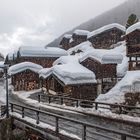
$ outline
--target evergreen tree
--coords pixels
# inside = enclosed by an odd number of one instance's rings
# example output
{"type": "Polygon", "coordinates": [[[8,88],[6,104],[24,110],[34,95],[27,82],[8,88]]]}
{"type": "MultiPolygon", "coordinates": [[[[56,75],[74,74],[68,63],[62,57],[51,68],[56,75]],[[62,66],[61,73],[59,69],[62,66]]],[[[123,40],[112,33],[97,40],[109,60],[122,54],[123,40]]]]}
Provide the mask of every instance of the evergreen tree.
{"type": "Polygon", "coordinates": [[[127,28],[134,24],[138,22],[139,20],[135,14],[131,14],[128,18],[126,25],[126,29],[127,28]]]}

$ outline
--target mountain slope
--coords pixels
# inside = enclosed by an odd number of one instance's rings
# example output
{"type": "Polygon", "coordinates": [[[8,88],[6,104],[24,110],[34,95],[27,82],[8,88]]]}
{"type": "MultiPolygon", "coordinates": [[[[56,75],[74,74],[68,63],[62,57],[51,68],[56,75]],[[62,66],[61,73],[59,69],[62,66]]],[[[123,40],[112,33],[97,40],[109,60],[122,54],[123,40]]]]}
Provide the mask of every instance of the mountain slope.
{"type": "MultiPolygon", "coordinates": [[[[74,29],[82,29],[92,31],[98,28],[107,24],[114,23],[114,22],[119,23],[123,25],[125,25],[128,17],[131,13],[135,13],[138,17],[140,20],[140,0],[127,0],[127,1],[120,5],[110,10],[99,16],[97,16],[97,17],[90,20],[78,26],[72,30],[66,33],[72,33],[74,29]]],[[[63,35],[59,37],[49,44],[46,46],[58,46],[61,39],[62,39],[63,35]]]]}

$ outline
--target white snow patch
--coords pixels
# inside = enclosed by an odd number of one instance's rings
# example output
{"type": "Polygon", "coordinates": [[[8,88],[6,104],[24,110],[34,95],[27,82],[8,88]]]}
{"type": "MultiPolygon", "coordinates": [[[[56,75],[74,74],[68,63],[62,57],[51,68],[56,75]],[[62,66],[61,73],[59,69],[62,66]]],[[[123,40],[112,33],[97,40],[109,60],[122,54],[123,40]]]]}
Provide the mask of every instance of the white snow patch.
{"type": "Polygon", "coordinates": [[[74,52],[78,51],[79,50],[83,51],[78,54],[79,55],[89,51],[93,50],[93,46],[92,46],[91,42],[87,41],[85,42],[84,42],[74,47],[69,49],[68,51],[67,49],[68,54],[70,54],[70,55],[74,52]]]}
{"type": "Polygon", "coordinates": [[[78,58],[79,60],[79,57],[74,55],[69,55],[67,56],[62,56],[55,61],[54,61],[53,65],[63,64],[72,63],[78,63],[79,62],[78,58]]]}
{"type": "Polygon", "coordinates": [[[12,94],[15,94],[19,96],[20,98],[25,99],[29,97],[31,95],[38,92],[41,92],[41,89],[36,89],[38,90],[25,91],[12,91],[12,94]]]}
{"type": "Polygon", "coordinates": [[[90,32],[86,30],[80,30],[78,29],[74,31],[73,34],[74,34],[80,35],[87,36],[90,32]]]}
{"type": "Polygon", "coordinates": [[[48,77],[53,73],[53,68],[44,68],[37,73],[39,73],[39,77],[47,78],[48,77]]]}
{"type": "Polygon", "coordinates": [[[64,38],[71,39],[72,35],[70,34],[66,34],[65,33],[64,38]]]}
{"type": "Polygon", "coordinates": [[[127,72],[123,79],[114,86],[108,93],[99,95],[96,100],[96,101],[100,102],[115,103],[123,103],[125,101],[124,97],[125,93],[130,92],[139,92],[140,90],[140,72],[139,70],[137,71],[127,71],[127,72]]]}
{"type": "Polygon", "coordinates": [[[67,51],[58,47],[45,47],[47,48],[43,47],[39,47],[27,46],[23,46],[19,48],[19,52],[21,56],[25,57],[29,56],[27,57],[59,57],[65,55],[67,55],[67,51]]]}

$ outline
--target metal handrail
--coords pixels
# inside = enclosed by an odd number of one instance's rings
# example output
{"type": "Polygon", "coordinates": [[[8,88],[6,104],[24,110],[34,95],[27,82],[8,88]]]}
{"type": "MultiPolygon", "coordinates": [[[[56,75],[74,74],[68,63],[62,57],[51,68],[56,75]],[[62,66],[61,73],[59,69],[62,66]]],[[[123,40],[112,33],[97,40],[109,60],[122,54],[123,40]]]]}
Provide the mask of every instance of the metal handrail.
{"type": "Polygon", "coordinates": [[[11,104],[11,112],[14,112],[14,107],[16,106],[21,108],[22,112],[22,118],[26,117],[25,116],[25,109],[26,109],[36,112],[36,116],[37,120],[36,119],[36,124],[39,124],[40,122],[40,113],[45,115],[49,115],[50,116],[55,117],[56,123],[55,128],[55,132],[58,133],[59,133],[59,121],[60,119],[72,122],[78,124],[82,125],[83,129],[82,136],[82,140],[86,140],[86,134],[87,130],[86,128],[88,127],[97,129],[108,132],[120,135],[121,136],[121,140],[126,140],[127,137],[132,138],[134,138],[138,140],[140,139],[140,136],[132,134],[129,133],[116,130],[110,129],[103,127],[97,125],[84,122],[77,120],[76,120],[66,117],[56,114],[44,111],[38,109],[25,106],[13,103],[9,103],[11,104]]]}

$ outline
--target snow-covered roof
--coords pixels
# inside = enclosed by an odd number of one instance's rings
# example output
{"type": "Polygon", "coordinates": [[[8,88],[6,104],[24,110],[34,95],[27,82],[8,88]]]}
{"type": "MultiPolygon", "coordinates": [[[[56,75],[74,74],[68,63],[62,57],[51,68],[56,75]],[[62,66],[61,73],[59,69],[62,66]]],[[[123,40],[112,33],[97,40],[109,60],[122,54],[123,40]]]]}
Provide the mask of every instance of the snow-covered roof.
{"type": "Polygon", "coordinates": [[[59,57],[65,55],[67,55],[67,51],[66,51],[63,49],[56,47],[45,47],[47,48],[43,47],[39,47],[27,46],[23,46],[19,48],[19,52],[21,56],[26,57],[59,57]]]}
{"type": "Polygon", "coordinates": [[[16,64],[10,67],[8,71],[9,76],[10,75],[13,75],[17,73],[19,73],[26,70],[30,70],[37,73],[42,69],[44,68],[40,65],[30,62],[21,62],[23,63],[16,64]]]}
{"type": "Polygon", "coordinates": [[[126,31],[126,35],[138,29],[140,29],[140,22],[138,22],[129,27],[126,31]]]}
{"type": "Polygon", "coordinates": [[[54,61],[53,65],[63,64],[72,63],[77,63],[79,58],[78,56],[73,55],[69,55],[67,56],[62,56],[56,60],[54,61]]]}
{"type": "Polygon", "coordinates": [[[135,92],[140,92],[140,72],[139,70],[137,71],[128,71],[123,79],[114,86],[108,93],[99,95],[97,99],[95,100],[97,101],[111,103],[123,103],[124,101],[124,97],[125,93],[130,92],[134,93],[135,92]]]}
{"type": "Polygon", "coordinates": [[[111,23],[113,24],[109,24],[102,27],[89,33],[88,35],[88,39],[89,38],[96,35],[101,33],[105,31],[113,28],[117,28],[123,31],[124,33],[126,30],[127,29],[123,26],[117,23],[111,23]]]}
{"type": "Polygon", "coordinates": [[[38,73],[39,73],[39,77],[47,78],[48,77],[53,73],[53,68],[45,68],[41,69],[38,73]]]}
{"type": "Polygon", "coordinates": [[[87,41],[85,42],[84,42],[74,47],[67,50],[68,54],[72,54],[74,50],[76,53],[76,51],[81,50],[82,52],[86,52],[92,50],[93,48],[92,44],[90,43],[92,42],[87,41]]]}
{"type": "Polygon", "coordinates": [[[62,37],[69,39],[71,39],[72,35],[70,34],[66,34],[62,37]]]}
{"type": "Polygon", "coordinates": [[[82,57],[78,60],[81,62],[88,58],[95,59],[101,63],[102,64],[117,64],[122,63],[123,56],[119,53],[114,52],[113,49],[109,50],[101,49],[93,49],[93,50],[84,54],[83,57],[82,57]]]}
{"type": "Polygon", "coordinates": [[[69,64],[57,65],[53,66],[53,74],[57,76],[65,85],[74,84],[92,83],[96,83],[95,74],[91,71],[81,65],[77,63],[73,64],[74,63],[67,63],[69,64]]]}
{"type": "Polygon", "coordinates": [[[86,30],[82,30],[76,29],[73,33],[73,34],[80,35],[87,36],[90,32],[86,30]]]}

